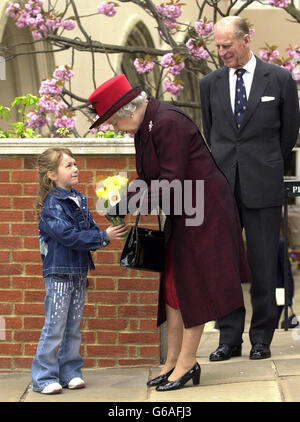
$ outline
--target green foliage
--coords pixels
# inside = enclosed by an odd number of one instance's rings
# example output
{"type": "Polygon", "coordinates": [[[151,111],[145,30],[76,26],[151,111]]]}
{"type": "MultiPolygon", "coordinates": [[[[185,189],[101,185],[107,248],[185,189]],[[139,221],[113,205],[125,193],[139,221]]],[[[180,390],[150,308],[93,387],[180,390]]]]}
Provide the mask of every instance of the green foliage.
{"type": "MultiPolygon", "coordinates": [[[[38,105],[39,97],[29,94],[15,98],[10,107],[0,105],[0,138],[38,138],[42,136],[35,130],[26,126],[27,117],[25,116],[31,111],[38,110],[38,105]],[[11,123],[13,115],[12,110],[15,109],[20,117],[17,122],[11,123]],[[1,119],[10,122],[10,127],[6,130],[1,128],[1,119]]],[[[109,130],[105,132],[100,131],[94,136],[104,138],[120,138],[125,136],[114,132],[109,130]]],[[[69,137],[73,132],[66,128],[58,128],[56,131],[56,137],[65,138],[69,137]]]]}
{"type": "Polygon", "coordinates": [[[11,107],[15,107],[17,105],[23,105],[25,111],[25,108],[30,106],[34,106],[35,109],[37,109],[37,104],[39,99],[38,97],[31,94],[27,94],[24,96],[16,97],[13,102],[11,106],[11,107]]]}
{"type": "Polygon", "coordinates": [[[15,98],[10,107],[6,107],[0,104],[0,120],[5,120],[9,122],[12,118],[12,109],[16,108],[20,118],[16,123],[11,123],[9,128],[5,131],[0,126],[0,138],[36,138],[41,136],[40,134],[36,133],[33,129],[26,127],[26,114],[30,111],[29,108],[37,109],[37,105],[39,98],[31,94],[26,94],[26,95],[15,98]]]}
{"type": "Polygon", "coordinates": [[[3,119],[4,119],[8,121],[12,117],[11,114],[10,108],[0,105],[0,118],[3,119]]]}
{"type": "Polygon", "coordinates": [[[119,134],[109,130],[108,130],[105,132],[100,131],[95,134],[96,138],[100,137],[103,138],[121,138],[125,136],[123,134],[119,134]]]}
{"type": "Polygon", "coordinates": [[[70,137],[68,136],[72,133],[69,129],[65,128],[59,128],[56,130],[56,134],[61,138],[65,138],[70,137]]]}

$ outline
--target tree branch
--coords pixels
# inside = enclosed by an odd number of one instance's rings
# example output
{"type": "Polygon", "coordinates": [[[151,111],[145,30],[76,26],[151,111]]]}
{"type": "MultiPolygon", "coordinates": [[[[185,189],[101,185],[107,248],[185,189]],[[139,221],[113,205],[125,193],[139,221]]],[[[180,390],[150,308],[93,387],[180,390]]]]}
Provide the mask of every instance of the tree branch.
{"type": "MultiPolygon", "coordinates": [[[[13,59],[19,56],[35,54],[51,53],[60,52],[68,49],[70,47],[62,47],[62,48],[54,50],[53,49],[47,50],[36,50],[14,53],[9,54],[11,55],[5,56],[5,60],[8,61],[13,59]]],[[[1,49],[0,51],[1,53],[1,49]]]]}
{"type": "MultiPolygon", "coordinates": [[[[173,52],[174,50],[180,54],[187,54],[188,50],[185,46],[178,45],[173,49],[165,50],[142,46],[122,46],[116,45],[104,44],[98,41],[91,41],[91,45],[93,48],[94,52],[102,53],[106,52],[111,54],[126,53],[137,53],[135,54],[143,53],[155,56],[162,56],[167,53],[173,52]]],[[[74,39],[63,37],[59,37],[53,34],[47,34],[46,40],[60,46],[65,45],[72,47],[79,51],[86,51],[90,46],[90,44],[79,39],[78,38],[74,39]]]]}
{"type": "MultiPolygon", "coordinates": [[[[240,15],[242,11],[248,7],[248,6],[258,0],[248,0],[244,2],[244,4],[233,14],[236,16],[240,15]]],[[[233,3],[235,4],[237,1],[237,0],[233,3]]]]}
{"type": "Polygon", "coordinates": [[[294,4],[294,1],[292,0],[285,9],[286,12],[296,20],[296,22],[300,23],[300,10],[297,9],[294,4]]]}

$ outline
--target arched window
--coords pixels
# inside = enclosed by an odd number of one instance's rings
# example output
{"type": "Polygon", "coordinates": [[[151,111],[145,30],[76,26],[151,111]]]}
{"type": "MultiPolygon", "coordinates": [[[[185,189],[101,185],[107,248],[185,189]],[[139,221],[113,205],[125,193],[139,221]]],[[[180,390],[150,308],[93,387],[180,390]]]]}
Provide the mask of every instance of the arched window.
{"type": "MultiPolygon", "coordinates": [[[[160,70],[158,66],[154,67],[153,71],[148,74],[138,74],[133,64],[136,57],[140,57],[135,53],[125,53],[121,63],[121,72],[125,73],[132,86],[140,84],[144,87],[148,94],[161,99],[162,90],[159,86],[160,76],[160,70]],[[150,86],[150,90],[146,88],[150,86]]],[[[198,77],[193,74],[189,69],[190,63],[186,61],[186,67],[181,73],[179,77],[183,80],[185,87],[176,100],[183,103],[191,102],[200,105],[200,94],[198,77]]],[[[155,47],[150,33],[143,22],[139,21],[131,31],[126,41],[126,45],[131,46],[144,46],[153,48],[155,47]]],[[[201,122],[201,112],[200,108],[186,107],[181,107],[199,126],[201,122]]]]}
{"type": "MultiPolygon", "coordinates": [[[[0,81],[1,87],[1,104],[9,107],[16,96],[21,96],[30,93],[34,95],[38,95],[38,91],[40,86],[41,80],[51,76],[55,67],[53,53],[27,54],[22,54],[27,52],[41,50],[49,50],[49,47],[45,48],[42,42],[31,44],[33,40],[31,32],[28,28],[18,28],[12,19],[6,17],[6,21],[3,27],[3,31],[0,37],[1,46],[5,53],[1,55],[8,58],[5,62],[6,73],[5,82],[0,81]],[[22,52],[21,56],[16,54],[22,52]],[[12,45],[13,48],[6,48],[12,45]]],[[[17,111],[14,117],[17,120],[17,111]]]]}
{"type": "MultiPolygon", "coordinates": [[[[151,95],[157,97],[157,90],[159,82],[159,69],[154,67],[153,73],[145,74],[138,74],[133,64],[136,57],[140,57],[143,55],[138,55],[135,53],[124,53],[123,58],[121,64],[121,72],[125,74],[132,86],[139,84],[143,86],[148,95],[151,95]]],[[[143,22],[139,21],[134,27],[131,31],[126,41],[126,45],[131,46],[142,46],[154,48],[155,47],[151,35],[149,31],[143,22]]]]}

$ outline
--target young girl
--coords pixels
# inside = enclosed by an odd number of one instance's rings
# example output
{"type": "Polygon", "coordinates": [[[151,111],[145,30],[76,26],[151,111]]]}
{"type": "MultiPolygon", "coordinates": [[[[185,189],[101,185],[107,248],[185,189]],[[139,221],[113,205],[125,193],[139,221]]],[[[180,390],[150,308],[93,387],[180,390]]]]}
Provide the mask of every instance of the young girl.
{"type": "Polygon", "coordinates": [[[95,269],[90,251],[107,246],[113,239],[121,239],[127,231],[126,225],[112,226],[101,232],[92,217],[89,211],[86,197],[73,188],[78,182],[78,169],[72,153],[68,148],[49,148],[40,155],[38,160],[39,180],[40,187],[36,206],[39,218],[39,233],[40,247],[43,265],[43,275],[46,289],[45,306],[45,320],[32,367],[33,390],[46,394],[60,393],[63,386],[71,389],[82,388],[86,385],[82,378],[81,368],[83,364],[83,360],[79,352],[81,340],[80,326],[84,305],[84,300],[88,269],[95,269]]]}

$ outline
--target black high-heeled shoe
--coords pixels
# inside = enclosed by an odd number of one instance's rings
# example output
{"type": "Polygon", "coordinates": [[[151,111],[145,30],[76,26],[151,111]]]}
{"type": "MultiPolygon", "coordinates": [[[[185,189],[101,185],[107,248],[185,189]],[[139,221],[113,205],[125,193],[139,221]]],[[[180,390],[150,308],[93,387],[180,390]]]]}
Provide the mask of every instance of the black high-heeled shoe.
{"type": "Polygon", "coordinates": [[[174,368],[171,369],[171,370],[164,374],[160,375],[157,377],[153,379],[148,381],[147,384],[148,387],[157,386],[167,382],[168,378],[171,374],[173,372],[174,368]]]}
{"type": "Polygon", "coordinates": [[[200,378],[201,370],[200,366],[197,361],[196,364],[188,371],[182,376],[176,380],[174,381],[169,381],[166,383],[162,385],[157,386],[156,389],[158,391],[168,391],[182,388],[191,378],[193,381],[193,385],[198,385],[200,382],[200,378]]]}

